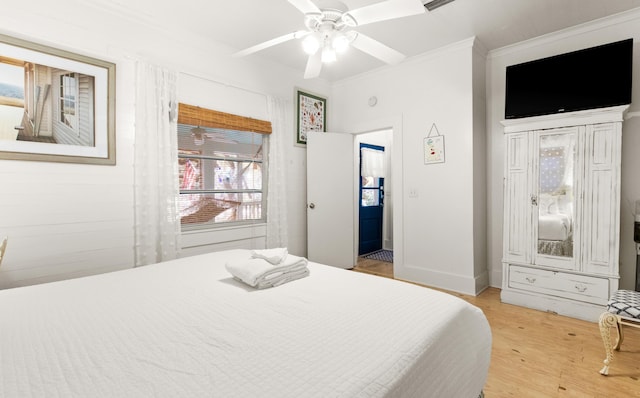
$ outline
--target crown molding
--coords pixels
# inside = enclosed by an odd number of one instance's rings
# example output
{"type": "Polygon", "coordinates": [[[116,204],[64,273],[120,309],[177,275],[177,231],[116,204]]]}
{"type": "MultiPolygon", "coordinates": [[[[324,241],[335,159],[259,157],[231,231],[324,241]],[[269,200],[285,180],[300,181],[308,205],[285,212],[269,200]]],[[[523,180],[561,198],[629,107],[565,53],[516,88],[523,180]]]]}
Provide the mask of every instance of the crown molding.
{"type": "Polygon", "coordinates": [[[545,45],[567,38],[607,28],[623,23],[635,21],[640,19],[640,8],[637,8],[591,21],[560,30],[493,50],[488,52],[487,59],[498,58],[516,52],[522,51],[527,49],[545,45]]]}

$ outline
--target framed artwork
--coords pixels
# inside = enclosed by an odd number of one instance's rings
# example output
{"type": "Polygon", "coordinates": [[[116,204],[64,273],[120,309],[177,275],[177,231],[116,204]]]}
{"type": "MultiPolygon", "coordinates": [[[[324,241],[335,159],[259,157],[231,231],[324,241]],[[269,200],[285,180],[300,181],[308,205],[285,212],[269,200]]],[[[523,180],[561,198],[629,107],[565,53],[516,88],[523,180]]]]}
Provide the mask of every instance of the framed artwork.
{"type": "Polygon", "coordinates": [[[296,144],[304,146],[307,142],[307,132],[312,131],[317,131],[326,132],[326,98],[296,89],[297,126],[296,131],[296,144]]]}
{"type": "Polygon", "coordinates": [[[115,64],[105,61],[0,34],[0,159],[25,160],[56,162],[112,165],[116,163],[115,151],[115,64]]]}
{"type": "Polygon", "coordinates": [[[439,133],[437,127],[434,122],[428,135],[424,140],[424,160],[425,164],[444,163],[445,159],[444,139],[445,137],[439,133]]]}

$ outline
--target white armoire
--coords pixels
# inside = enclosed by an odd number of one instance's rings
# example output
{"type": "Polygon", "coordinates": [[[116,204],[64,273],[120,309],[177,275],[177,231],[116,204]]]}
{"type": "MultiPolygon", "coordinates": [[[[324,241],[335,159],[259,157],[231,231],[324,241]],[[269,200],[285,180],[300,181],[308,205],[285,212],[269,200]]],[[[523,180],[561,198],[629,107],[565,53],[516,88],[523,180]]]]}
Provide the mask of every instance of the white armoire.
{"type": "Polygon", "coordinates": [[[505,136],[503,261],[503,278],[501,298],[504,302],[592,321],[596,321],[604,309],[611,294],[618,289],[619,271],[619,235],[621,143],[622,120],[628,105],[616,107],[509,120],[503,121],[505,136]]]}

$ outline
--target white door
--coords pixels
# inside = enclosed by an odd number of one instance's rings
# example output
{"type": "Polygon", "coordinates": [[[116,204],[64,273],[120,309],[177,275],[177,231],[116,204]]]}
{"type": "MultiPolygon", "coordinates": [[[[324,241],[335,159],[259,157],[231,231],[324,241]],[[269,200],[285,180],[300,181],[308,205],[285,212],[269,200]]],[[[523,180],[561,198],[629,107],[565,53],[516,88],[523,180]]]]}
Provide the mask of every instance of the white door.
{"type": "Polygon", "coordinates": [[[353,268],[355,264],[354,215],[354,136],[350,134],[311,132],[307,136],[307,234],[308,258],[312,261],[342,268],[353,268]]]}

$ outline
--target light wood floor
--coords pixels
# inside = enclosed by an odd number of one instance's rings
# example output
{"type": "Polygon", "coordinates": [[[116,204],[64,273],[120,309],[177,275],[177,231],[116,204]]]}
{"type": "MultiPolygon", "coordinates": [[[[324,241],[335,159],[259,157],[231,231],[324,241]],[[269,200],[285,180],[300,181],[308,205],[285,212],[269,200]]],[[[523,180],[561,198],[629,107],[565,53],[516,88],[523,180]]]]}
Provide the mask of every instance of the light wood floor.
{"type": "MultiPolygon", "coordinates": [[[[605,354],[597,324],[507,304],[500,302],[500,289],[489,288],[476,297],[451,293],[482,309],[491,325],[492,335],[492,356],[488,379],[484,390],[486,398],[511,397],[616,397],[640,397],[640,329],[625,328],[625,337],[621,351],[615,353],[608,377],[599,374],[605,354]]],[[[355,271],[370,273],[386,277],[393,277],[392,264],[360,259],[355,271]]]]}

